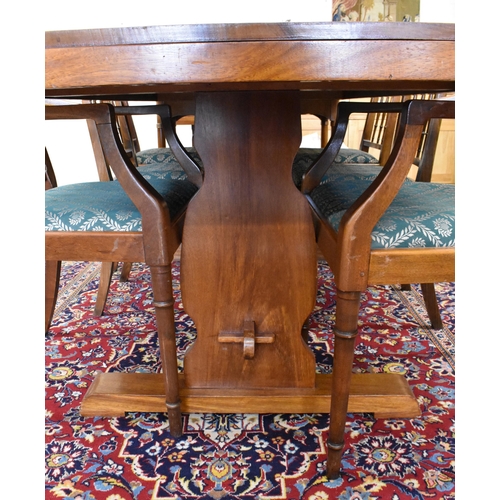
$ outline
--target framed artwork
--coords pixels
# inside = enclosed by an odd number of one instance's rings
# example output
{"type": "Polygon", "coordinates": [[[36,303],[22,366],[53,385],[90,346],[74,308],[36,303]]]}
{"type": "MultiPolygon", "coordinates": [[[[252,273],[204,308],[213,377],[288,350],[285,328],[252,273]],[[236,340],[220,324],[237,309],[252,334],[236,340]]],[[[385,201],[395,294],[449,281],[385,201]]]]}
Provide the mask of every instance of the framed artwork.
{"type": "Polygon", "coordinates": [[[389,22],[419,22],[420,0],[332,0],[332,21],[341,21],[352,22],[356,21],[389,22]]]}

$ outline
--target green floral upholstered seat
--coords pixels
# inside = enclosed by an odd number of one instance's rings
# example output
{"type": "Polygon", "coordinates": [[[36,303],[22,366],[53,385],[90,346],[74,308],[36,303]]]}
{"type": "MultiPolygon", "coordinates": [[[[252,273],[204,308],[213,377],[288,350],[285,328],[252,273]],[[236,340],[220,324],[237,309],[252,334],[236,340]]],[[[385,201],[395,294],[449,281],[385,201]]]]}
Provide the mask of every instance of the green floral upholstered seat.
{"type": "MultiPolygon", "coordinates": [[[[341,148],[335,159],[333,164],[325,175],[328,176],[331,169],[339,165],[348,166],[348,171],[344,171],[358,178],[371,180],[375,178],[380,171],[380,167],[378,163],[378,159],[368,153],[359,150],[347,148],[341,148]]],[[[300,189],[302,184],[302,179],[303,175],[320,154],[323,149],[315,148],[300,148],[294,160],[292,171],[293,180],[296,186],[300,189]]]]}
{"type": "MultiPolygon", "coordinates": [[[[142,168],[160,164],[165,166],[174,171],[178,170],[182,171],[182,168],[175,158],[170,148],[154,148],[141,151],[136,154],[137,162],[138,166],[142,168]]],[[[196,163],[201,166],[202,164],[200,157],[193,147],[186,147],[185,149],[196,163]]]]}
{"type": "MultiPolygon", "coordinates": [[[[393,201],[372,231],[372,248],[449,247],[455,247],[455,185],[421,182],[409,182],[404,183],[393,201]]],[[[338,231],[340,220],[345,212],[369,185],[371,181],[357,179],[347,176],[337,175],[322,183],[312,191],[311,197],[321,214],[326,217],[333,228],[338,231]]]]}
{"type": "MultiPolygon", "coordinates": [[[[142,222],[140,213],[117,181],[108,182],[93,182],[65,185],[45,191],[45,231],[127,231],[138,232],[142,230],[142,222]]],[[[177,214],[187,203],[197,190],[196,186],[183,178],[172,175],[157,177],[150,173],[149,183],[163,196],[168,206],[170,215],[173,219],[177,214]]]]}
{"type": "MultiPolygon", "coordinates": [[[[167,179],[183,181],[187,181],[188,177],[184,170],[178,162],[170,148],[153,148],[155,149],[143,150],[136,154],[137,164],[139,169],[144,178],[150,182],[154,179],[167,179]]],[[[188,147],[186,150],[203,172],[203,165],[199,156],[194,148],[188,147]]]]}
{"type": "MultiPolygon", "coordinates": [[[[182,168],[175,159],[169,148],[156,148],[142,151],[137,154],[137,162],[143,176],[148,180],[153,177],[166,176],[174,178],[182,179],[186,178],[182,168]]],[[[334,162],[334,165],[349,165],[349,169],[348,173],[356,178],[372,180],[380,171],[377,158],[369,154],[359,150],[347,148],[341,148],[334,162]]],[[[296,186],[300,189],[303,175],[316,158],[320,155],[322,149],[318,148],[300,148],[294,160],[292,171],[293,180],[296,186]]],[[[186,150],[191,156],[194,161],[203,169],[201,160],[195,149],[187,146],[186,150]]],[[[326,175],[330,175],[330,170],[326,175]]]]}

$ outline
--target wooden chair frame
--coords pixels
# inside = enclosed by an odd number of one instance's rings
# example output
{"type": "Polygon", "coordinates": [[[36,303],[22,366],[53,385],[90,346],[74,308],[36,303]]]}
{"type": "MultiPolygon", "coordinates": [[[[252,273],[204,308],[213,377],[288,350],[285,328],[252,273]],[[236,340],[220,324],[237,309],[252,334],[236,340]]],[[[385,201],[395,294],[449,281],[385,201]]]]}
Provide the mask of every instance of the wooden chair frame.
{"type": "Polygon", "coordinates": [[[433,101],[411,100],[401,104],[392,104],[392,111],[401,111],[395,143],[387,162],[378,176],[346,212],[342,218],[337,232],[321,215],[310,195],[328,169],[328,158],[334,158],[341,146],[350,113],[378,106],[370,103],[343,103],[339,105],[337,126],[325,151],[304,175],[303,191],[311,206],[315,222],[318,246],[335,275],[337,290],[334,361],[333,367],[330,436],[328,442],[328,459],[327,474],[331,479],[339,476],[344,442],[343,438],[345,426],[361,292],[369,285],[400,283],[431,283],[455,280],[455,249],[447,247],[433,248],[371,249],[371,231],[397,194],[405,179],[414,160],[423,129],[430,119],[454,118],[455,108],[454,101],[433,101]]]}
{"type": "MultiPolygon", "coordinates": [[[[173,437],[182,434],[177,363],[171,270],[170,264],[180,243],[185,214],[185,208],[171,221],[167,203],[160,195],[143,177],[131,161],[123,147],[118,134],[115,110],[110,104],[82,104],[69,106],[46,106],[46,119],[90,119],[95,122],[104,156],[124,190],[141,214],[142,222],[142,232],[59,232],[46,232],[45,244],[46,264],[46,332],[50,324],[57,296],[61,261],[144,262],[150,267],[162,366],[166,390],[166,407],[173,437]]],[[[131,114],[135,112],[161,114],[163,120],[170,121],[170,110],[168,106],[127,107],[126,113],[131,114]]],[[[202,173],[192,172],[198,183],[202,173]]],[[[178,150],[182,155],[182,147],[178,150]]]]}
{"type": "MultiPolygon", "coordinates": [[[[383,166],[386,162],[392,149],[395,134],[398,124],[398,115],[393,113],[388,113],[384,111],[372,113],[368,113],[362,135],[360,146],[360,150],[368,153],[371,147],[380,151],[379,158],[379,164],[383,166]]],[[[441,122],[439,119],[433,119],[428,122],[424,128],[416,156],[413,162],[418,168],[416,179],[417,182],[431,182],[432,172],[441,122]]],[[[372,98],[371,102],[387,103],[391,102],[394,103],[414,99],[430,100],[439,98],[439,94],[416,94],[414,95],[388,96],[372,98]]]]}
{"type": "MultiPolygon", "coordinates": [[[[364,135],[361,141],[361,150],[366,152],[374,144],[365,137],[368,128],[371,132],[374,127],[373,120],[379,119],[385,124],[379,126],[378,135],[385,135],[381,144],[375,144],[381,151],[381,167],[386,163],[393,146],[395,133],[399,122],[399,115],[403,107],[403,102],[409,99],[396,96],[389,100],[375,98],[370,102],[343,102],[338,115],[338,120],[329,142],[322,155],[318,159],[315,166],[312,165],[305,177],[305,182],[302,186],[302,191],[307,194],[320,182],[321,176],[332,162],[340,148],[348,126],[350,115],[354,113],[367,113],[367,122],[364,135]],[[386,128],[382,133],[382,127],[386,128]]],[[[411,163],[418,166],[416,181],[430,183],[441,121],[440,119],[431,119],[426,123],[422,132],[416,156],[411,163]]],[[[443,325],[437,302],[434,283],[420,283],[424,300],[432,328],[437,329],[442,329],[443,325]]],[[[405,283],[401,283],[401,290],[408,290],[412,287],[405,283]]],[[[370,131],[372,139],[376,140],[370,131]]]]}
{"type": "MultiPolygon", "coordinates": [[[[362,135],[360,146],[360,150],[368,153],[371,147],[380,150],[379,159],[379,164],[383,166],[386,162],[391,151],[398,118],[397,114],[380,111],[381,112],[370,113],[367,115],[365,124],[362,135]]],[[[384,97],[372,98],[371,102],[387,103],[392,102],[401,102],[402,96],[393,96],[391,97],[384,97]]]]}
{"type": "MultiPolygon", "coordinates": [[[[200,187],[203,181],[202,173],[193,162],[181,144],[175,130],[175,123],[179,117],[173,116],[171,108],[160,103],[156,105],[158,134],[167,141],[176,159],[181,163],[191,182],[200,187]]],[[[138,167],[136,156],[140,149],[138,138],[132,116],[137,115],[151,114],[151,105],[131,106],[125,101],[107,101],[114,106],[117,123],[117,129],[124,149],[134,166],[138,167]]],[[[87,123],[100,181],[112,181],[113,177],[109,164],[106,160],[96,124],[93,120],[87,120],[87,123]]],[[[101,262],[100,280],[94,308],[94,316],[98,317],[102,315],[106,303],[113,274],[117,268],[117,262],[101,262]]],[[[123,262],[119,281],[127,281],[131,270],[132,262],[123,262]]]]}

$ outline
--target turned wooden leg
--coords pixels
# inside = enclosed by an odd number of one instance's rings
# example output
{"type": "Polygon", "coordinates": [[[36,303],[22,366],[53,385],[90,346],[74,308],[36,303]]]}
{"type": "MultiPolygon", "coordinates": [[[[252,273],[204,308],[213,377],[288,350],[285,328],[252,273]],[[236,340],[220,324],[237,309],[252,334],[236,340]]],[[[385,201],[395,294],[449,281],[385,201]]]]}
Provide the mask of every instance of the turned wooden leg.
{"type": "Polygon", "coordinates": [[[126,282],[128,281],[131,270],[132,264],[131,262],[124,262],[122,265],[122,269],[120,277],[120,282],[126,282]]]}
{"type": "Polygon", "coordinates": [[[182,417],[180,409],[180,403],[177,360],[174,313],[174,302],[172,286],[171,266],[151,266],[151,275],[155,309],[156,313],[158,334],[163,375],[165,380],[166,396],[166,405],[168,413],[170,432],[174,437],[178,437],[182,435],[182,417]]]}
{"type": "Polygon", "coordinates": [[[442,329],[443,325],[438,305],[437,298],[435,292],[435,288],[434,283],[421,283],[421,288],[428,315],[433,329],[442,329]]]}
{"type": "Polygon", "coordinates": [[[307,345],[309,338],[310,318],[308,318],[304,323],[301,330],[301,334],[302,338],[307,345]]]}
{"type": "Polygon", "coordinates": [[[116,268],[116,264],[112,262],[102,262],[101,265],[100,278],[93,315],[96,317],[100,317],[103,313],[104,308],[106,303],[109,291],[112,275],[116,268]]]}
{"type": "Polygon", "coordinates": [[[49,331],[52,320],[58,295],[59,284],[61,265],[61,261],[46,261],[45,264],[45,332],[49,331]]]}
{"type": "Polygon", "coordinates": [[[357,325],[360,301],[360,292],[345,292],[338,290],[337,295],[335,337],[333,366],[329,437],[327,443],[328,450],[327,475],[328,479],[334,479],[340,476],[341,460],[344,445],[344,436],[354,354],[355,339],[357,332],[357,325]]]}

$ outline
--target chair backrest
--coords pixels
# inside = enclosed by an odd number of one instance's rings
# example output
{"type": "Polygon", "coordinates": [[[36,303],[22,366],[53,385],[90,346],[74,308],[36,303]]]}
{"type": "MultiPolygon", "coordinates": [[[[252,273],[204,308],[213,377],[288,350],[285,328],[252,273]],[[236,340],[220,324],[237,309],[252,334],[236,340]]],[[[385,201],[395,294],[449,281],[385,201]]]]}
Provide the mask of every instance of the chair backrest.
{"type": "MultiPolygon", "coordinates": [[[[124,148],[134,165],[137,166],[137,160],[136,155],[141,150],[139,141],[133,119],[131,115],[123,115],[117,114],[117,126],[124,148]]],[[[115,101],[111,103],[115,106],[119,106],[123,107],[128,105],[128,101],[115,101]]]]}
{"type": "MultiPolygon", "coordinates": [[[[359,149],[367,153],[372,148],[379,150],[379,164],[384,166],[391,152],[398,121],[398,117],[395,113],[377,112],[375,113],[369,113],[366,118],[359,149]]],[[[402,96],[396,96],[388,97],[384,96],[372,98],[371,102],[383,103],[388,102],[402,102],[402,96]]]]}
{"type": "MultiPolygon", "coordinates": [[[[171,107],[173,120],[174,120],[176,125],[190,125],[194,134],[195,108],[195,104],[193,99],[183,99],[170,102],[169,103],[171,107]]],[[[162,124],[161,117],[157,117],[157,136],[158,148],[163,148],[167,147],[167,141],[162,124]]],[[[165,104],[164,102],[160,101],[156,104],[165,104]]]]}
{"type": "MultiPolygon", "coordinates": [[[[128,156],[136,167],[138,166],[137,155],[141,150],[140,143],[132,115],[119,113],[116,114],[118,132],[123,146],[128,156]]],[[[95,123],[91,120],[87,120],[88,127],[94,153],[98,169],[100,180],[112,180],[112,176],[111,171],[105,161],[95,123]]],[[[171,106],[172,118],[176,124],[188,124],[194,127],[194,101],[188,100],[176,102],[171,106]]],[[[164,148],[168,147],[162,117],[158,115],[156,124],[157,130],[157,138],[158,148],[164,148]]],[[[123,109],[130,105],[128,101],[98,101],[111,104],[117,109],[123,109]]],[[[164,104],[160,101],[154,104],[160,106],[164,104]]]]}
{"type": "Polygon", "coordinates": [[[45,149],[45,190],[51,189],[57,187],[57,183],[55,173],[46,147],[45,149]]]}
{"type": "MultiPolygon", "coordinates": [[[[379,163],[385,165],[393,146],[395,135],[399,120],[399,116],[392,113],[379,112],[381,113],[368,113],[362,135],[360,147],[362,151],[368,152],[371,147],[380,150],[379,163]]],[[[426,125],[422,134],[420,143],[413,164],[418,168],[415,181],[426,182],[431,182],[432,172],[435,157],[441,124],[441,119],[431,119],[426,125]]],[[[440,99],[438,94],[416,94],[412,95],[372,98],[371,102],[403,102],[411,99],[426,100],[440,99]]]]}
{"type": "MultiPolygon", "coordinates": [[[[125,106],[114,106],[117,118],[122,115],[131,119],[133,115],[140,115],[156,113],[161,124],[162,132],[168,144],[172,154],[185,172],[188,178],[195,186],[200,187],[203,183],[203,172],[190,156],[180,141],[175,130],[175,122],[177,117],[184,116],[185,110],[183,110],[176,116],[172,114],[179,111],[179,106],[174,106],[174,111],[170,106],[158,104],[154,105],[133,106],[128,104],[125,106]]],[[[128,141],[132,146],[133,161],[131,157],[131,159],[135,166],[138,166],[136,154],[140,151],[134,150],[134,141],[128,141]]],[[[127,126],[128,122],[123,121],[124,130],[131,131],[127,126]]]]}
{"type": "MultiPolygon", "coordinates": [[[[131,115],[116,115],[117,128],[123,147],[134,166],[137,166],[136,154],[140,151],[140,146],[135,126],[131,115]]],[[[95,122],[92,120],[87,120],[87,124],[99,176],[99,181],[109,181],[113,179],[111,170],[104,156],[99,136],[95,122]]],[[[99,101],[102,103],[108,103],[114,106],[127,106],[129,102],[123,101],[99,101]]],[[[98,101],[84,101],[86,103],[97,103],[98,101]]]]}
{"type": "MultiPolygon", "coordinates": [[[[415,180],[421,182],[431,182],[433,168],[442,120],[440,119],[430,119],[425,126],[422,134],[420,143],[413,164],[418,168],[415,180]]],[[[439,99],[439,94],[424,94],[422,95],[405,96],[404,100],[414,99],[425,100],[432,100],[439,99]]]]}
{"type": "Polygon", "coordinates": [[[335,120],[337,107],[339,99],[321,97],[317,98],[306,97],[301,99],[301,115],[312,115],[320,120],[321,132],[321,138],[320,142],[322,148],[325,147],[329,139],[329,129],[335,120]]]}

